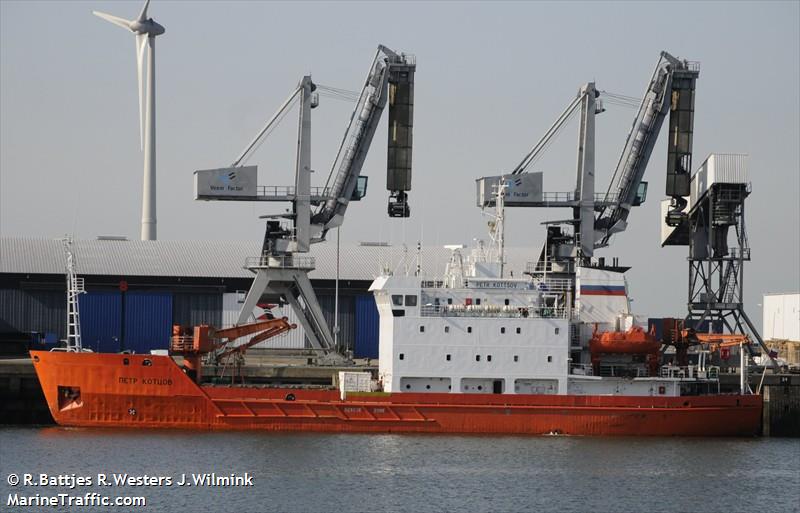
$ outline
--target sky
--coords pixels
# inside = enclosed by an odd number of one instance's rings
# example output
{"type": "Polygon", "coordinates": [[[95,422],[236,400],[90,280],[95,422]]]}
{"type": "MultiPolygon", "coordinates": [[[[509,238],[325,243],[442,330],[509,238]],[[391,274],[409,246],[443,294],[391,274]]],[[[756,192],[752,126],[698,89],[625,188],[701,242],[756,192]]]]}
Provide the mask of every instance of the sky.
{"type": "MultiPolygon", "coordinates": [[[[746,268],[745,289],[749,316],[760,322],[762,293],[800,291],[800,2],[296,2],[153,0],[149,14],[167,29],[156,44],[158,235],[161,240],[262,240],[263,214],[279,212],[285,206],[248,203],[193,201],[192,174],[194,170],[229,166],[306,73],[318,84],[353,90],[359,89],[378,44],[416,56],[412,217],[403,221],[386,216],[386,116],[379,127],[363,170],[370,180],[367,198],[350,206],[340,235],[343,243],[377,241],[414,245],[472,244],[475,238],[487,239],[486,219],[475,205],[475,178],[511,171],[586,82],[594,81],[600,90],[641,97],[662,50],[701,64],[696,100],[694,167],[710,153],[748,153],[752,194],[747,201],[747,225],[753,258],[746,268]]],[[[142,2],[0,1],[0,237],[94,237],[102,235],[140,236],[142,169],[133,35],[90,14],[94,9],[131,19],[138,14],[142,2]]],[[[629,229],[598,254],[633,267],[627,274],[635,313],[653,316],[684,316],[688,275],[686,247],[660,248],[660,201],[664,195],[666,142],[663,129],[644,179],[650,182],[648,201],[630,214],[629,229]]],[[[312,117],[312,185],[323,185],[349,118],[352,104],[323,97],[312,117]]],[[[296,110],[289,114],[247,163],[259,166],[259,185],[292,185],[297,130],[296,110]]],[[[597,119],[596,190],[605,190],[636,111],[611,104],[597,119]]],[[[574,189],[578,124],[573,120],[532,170],[543,172],[546,192],[574,189]]],[[[507,209],[507,245],[530,248],[533,261],[544,240],[543,220],[567,218],[569,210],[507,209]]]]}

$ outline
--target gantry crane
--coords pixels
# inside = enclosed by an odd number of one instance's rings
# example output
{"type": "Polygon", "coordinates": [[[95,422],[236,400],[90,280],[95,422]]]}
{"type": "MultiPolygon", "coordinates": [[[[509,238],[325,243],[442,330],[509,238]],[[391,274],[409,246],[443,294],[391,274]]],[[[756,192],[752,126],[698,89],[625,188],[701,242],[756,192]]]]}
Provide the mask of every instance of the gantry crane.
{"type": "Polygon", "coordinates": [[[291,305],[312,347],[329,352],[335,349],[332,336],[307,275],[315,266],[314,258],[302,255],[309,252],[311,244],[324,241],[328,231],[341,225],[350,202],[360,200],[366,194],[367,178],[361,171],[385,106],[389,105],[389,129],[387,164],[388,214],[392,217],[409,217],[408,192],[411,188],[411,158],[412,154],[415,59],[410,55],[397,53],[379,44],[324,187],[311,187],[311,109],[318,105],[317,87],[307,75],[230,167],[195,172],[195,198],[201,200],[265,201],[291,202],[292,213],[264,216],[267,220],[261,255],[247,259],[246,265],[256,276],[241,309],[237,324],[245,324],[264,293],[277,295],[291,305]],[[297,98],[299,101],[299,120],[294,187],[257,186],[257,167],[242,165],[297,98]]]}

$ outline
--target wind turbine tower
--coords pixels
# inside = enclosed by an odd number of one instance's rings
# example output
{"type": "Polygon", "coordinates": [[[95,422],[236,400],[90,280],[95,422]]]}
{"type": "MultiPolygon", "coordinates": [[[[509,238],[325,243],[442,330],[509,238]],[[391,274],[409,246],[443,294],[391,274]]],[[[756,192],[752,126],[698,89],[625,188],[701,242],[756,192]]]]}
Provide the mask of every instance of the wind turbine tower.
{"type": "Polygon", "coordinates": [[[155,95],[155,38],[165,32],[165,28],[146,15],[151,0],[146,0],[144,5],[137,19],[131,21],[105,13],[93,11],[93,14],[114,24],[124,28],[135,34],[136,49],[140,131],[140,143],[144,153],[143,194],[142,203],[141,240],[156,240],[157,236],[156,227],[156,198],[155,95]],[[143,68],[145,48],[147,49],[147,80],[145,100],[146,114],[143,108],[143,68]]]}

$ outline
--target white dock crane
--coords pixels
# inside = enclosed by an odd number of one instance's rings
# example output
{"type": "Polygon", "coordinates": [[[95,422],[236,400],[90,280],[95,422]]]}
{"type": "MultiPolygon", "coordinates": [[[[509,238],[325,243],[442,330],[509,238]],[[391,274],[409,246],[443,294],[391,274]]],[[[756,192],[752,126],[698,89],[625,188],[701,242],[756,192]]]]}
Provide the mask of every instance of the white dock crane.
{"type": "Polygon", "coordinates": [[[371,64],[326,183],[324,187],[311,187],[311,109],[318,105],[317,85],[313,83],[310,76],[305,76],[283,104],[229,168],[195,171],[195,200],[271,201],[292,202],[292,213],[265,216],[267,223],[261,255],[248,259],[246,265],[256,276],[243,304],[237,324],[245,323],[264,293],[281,296],[291,305],[313,348],[330,352],[334,350],[334,340],[307,275],[315,266],[314,258],[302,255],[309,252],[311,244],[324,241],[328,231],[341,225],[350,202],[360,200],[366,194],[367,177],[360,174],[384,107],[389,103],[389,128],[387,166],[387,188],[390,192],[388,211],[391,217],[408,217],[410,213],[406,194],[411,188],[411,167],[414,77],[416,64],[413,56],[397,53],[380,44],[371,64]],[[300,103],[295,179],[294,186],[257,186],[257,166],[242,166],[247,158],[282,117],[291,104],[298,98],[300,103]]]}
{"type": "MultiPolygon", "coordinates": [[[[573,219],[553,223],[573,225],[574,231],[568,247],[561,243],[560,255],[586,264],[597,249],[608,246],[612,236],[625,230],[630,209],[641,204],[646,200],[647,182],[642,180],[666,114],[670,112],[670,134],[668,146],[667,195],[673,197],[673,206],[667,217],[677,224],[687,215],[683,211],[689,191],[692,149],[695,82],[700,72],[697,63],[679,60],[666,52],[662,53],[643,97],[607,191],[599,194],[595,192],[595,115],[602,112],[601,94],[592,82],[583,86],[576,97],[511,173],[502,176],[509,185],[505,206],[548,207],[568,207],[573,209],[573,219]],[[578,150],[576,185],[573,191],[553,193],[542,192],[542,173],[528,173],[527,169],[546,149],[553,138],[580,107],[581,117],[578,150]]],[[[502,177],[483,177],[478,180],[478,204],[483,207],[492,205],[493,199],[488,192],[502,177]]]]}

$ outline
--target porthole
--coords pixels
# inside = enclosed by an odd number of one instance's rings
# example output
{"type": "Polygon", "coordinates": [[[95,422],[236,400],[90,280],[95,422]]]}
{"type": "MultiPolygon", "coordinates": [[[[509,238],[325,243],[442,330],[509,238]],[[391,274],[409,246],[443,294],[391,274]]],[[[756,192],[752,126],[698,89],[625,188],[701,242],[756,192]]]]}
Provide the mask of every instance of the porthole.
{"type": "Polygon", "coordinates": [[[482,389],[482,385],[478,385],[477,388],[477,390],[481,391],[482,389]]]}
{"type": "Polygon", "coordinates": [[[152,361],[149,359],[145,359],[142,361],[142,365],[147,367],[152,366],[152,361]]]}
{"type": "Polygon", "coordinates": [[[406,389],[410,389],[411,387],[410,383],[409,385],[408,383],[406,386],[406,389]]]}
{"type": "Polygon", "coordinates": [[[430,390],[429,389],[432,387],[430,385],[426,385],[426,389],[430,390]]]}
{"type": "Polygon", "coordinates": [[[128,358],[123,358],[123,365],[129,365],[130,362],[128,358]]]}

